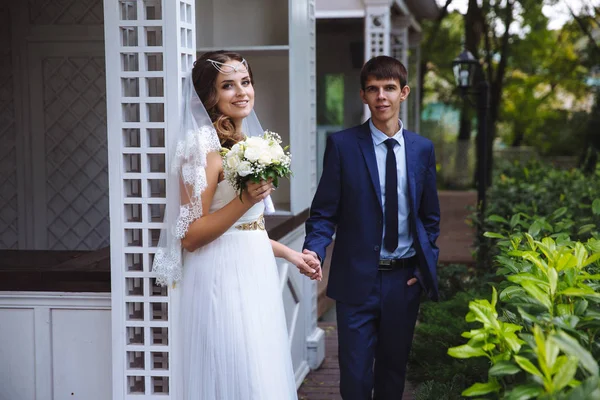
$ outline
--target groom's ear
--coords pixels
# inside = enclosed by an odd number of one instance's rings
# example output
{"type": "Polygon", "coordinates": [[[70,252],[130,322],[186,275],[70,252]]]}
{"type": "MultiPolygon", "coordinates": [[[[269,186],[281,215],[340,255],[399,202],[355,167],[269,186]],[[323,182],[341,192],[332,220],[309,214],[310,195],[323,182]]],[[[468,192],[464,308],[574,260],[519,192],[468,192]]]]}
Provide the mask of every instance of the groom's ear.
{"type": "Polygon", "coordinates": [[[364,104],[368,104],[365,98],[365,91],[362,89],[360,89],[360,95],[361,99],[364,104]]]}

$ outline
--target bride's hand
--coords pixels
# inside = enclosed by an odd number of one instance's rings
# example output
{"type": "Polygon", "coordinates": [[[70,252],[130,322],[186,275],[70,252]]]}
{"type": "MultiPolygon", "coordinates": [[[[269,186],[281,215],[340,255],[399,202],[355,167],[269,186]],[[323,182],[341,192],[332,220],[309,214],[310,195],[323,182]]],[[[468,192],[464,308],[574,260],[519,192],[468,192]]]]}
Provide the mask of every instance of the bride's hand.
{"type": "Polygon", "coordinates": [[[288,257],[286,257],[288,261],[296,266],[301,274],[306,276],[313,280],[322,280],[322,271],[321,266],[319,260],[311,255],[293,251],[288,257]]]}
{"type": "Polygon", "coordinates": [[[253,182],[248,182],[246,188],[243,193],[243,202],[253,205],[263,200],[273,192],[274,188],[272,184],[272,178],[267,181],[261,181],[257,183],[253,182]]]}

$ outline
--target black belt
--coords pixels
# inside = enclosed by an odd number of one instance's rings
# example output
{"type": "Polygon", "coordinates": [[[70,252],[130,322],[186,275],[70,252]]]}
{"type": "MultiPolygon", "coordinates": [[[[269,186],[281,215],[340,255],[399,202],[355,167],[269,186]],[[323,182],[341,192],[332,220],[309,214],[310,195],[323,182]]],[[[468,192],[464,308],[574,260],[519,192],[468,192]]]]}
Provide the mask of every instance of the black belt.
{"type": "Polygon", "coordinates": [[[390,271],[396,269],[416,267],[417,257],[415,254],[414,256],[408,258],[392,259],[381,259],[378,264],[378,269],[381,271],[390,271]]]}

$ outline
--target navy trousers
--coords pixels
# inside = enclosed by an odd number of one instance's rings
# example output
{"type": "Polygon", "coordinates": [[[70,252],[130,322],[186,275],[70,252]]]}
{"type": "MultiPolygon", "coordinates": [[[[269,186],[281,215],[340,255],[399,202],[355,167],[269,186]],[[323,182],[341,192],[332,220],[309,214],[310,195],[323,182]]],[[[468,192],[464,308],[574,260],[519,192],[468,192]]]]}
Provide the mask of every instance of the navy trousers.
{"type": "Polygon", "coordinates": [[[413,267],[388,271],[378,271],[377,279],[367,300],[362,304],[349,304],[337,301],[336,306],[338,329],[340,377],[340,392],[343,400],[370,400],[374,389],[375,400],[400,400],[404,389],[407,364],[420,302],[421,287],[419,283],[409,286],[405,283],[414,276],[413,267]]]}

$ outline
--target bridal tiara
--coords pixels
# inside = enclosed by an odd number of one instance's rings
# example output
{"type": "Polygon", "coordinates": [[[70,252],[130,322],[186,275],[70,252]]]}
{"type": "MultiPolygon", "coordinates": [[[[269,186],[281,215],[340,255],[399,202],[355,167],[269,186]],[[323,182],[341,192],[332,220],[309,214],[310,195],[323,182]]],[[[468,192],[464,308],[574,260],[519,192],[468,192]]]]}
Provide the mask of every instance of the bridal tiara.
{"type": "Polygon", "coordinates": [[[222,63],[218,61],[210,59],[205,60],[211,63],[218,71],[226,75],[232,74],[236,72],[241,72],[243,73],[248,72],[248,62],[243,58],[241,62],[234,66],[234,65],[222,63]]]}

